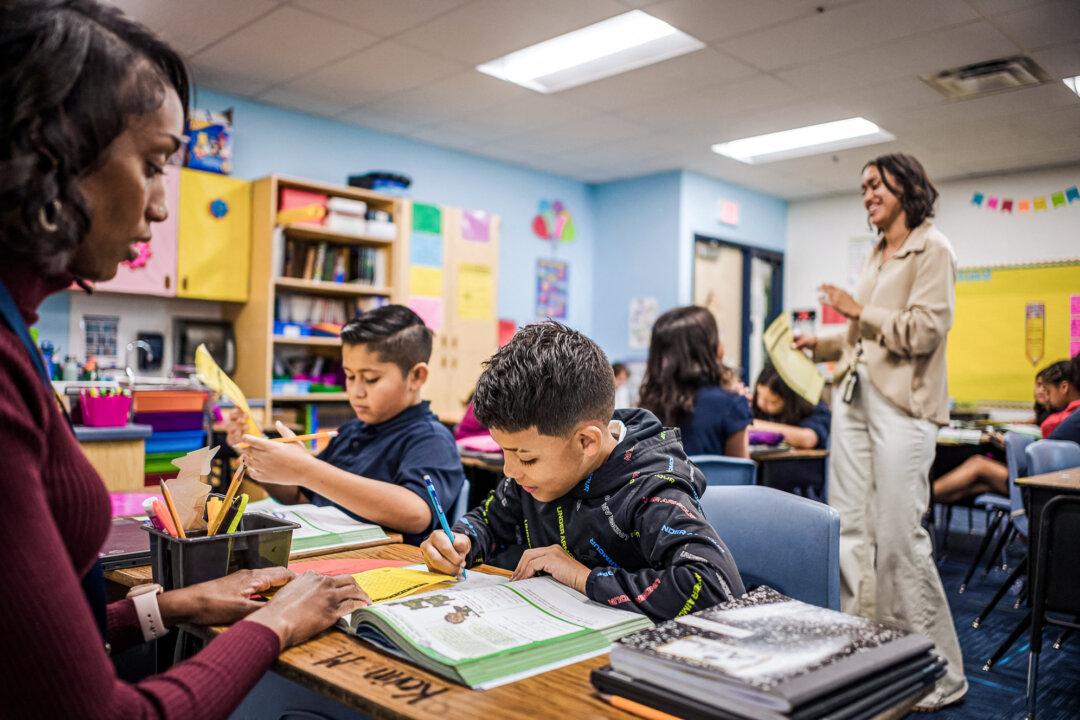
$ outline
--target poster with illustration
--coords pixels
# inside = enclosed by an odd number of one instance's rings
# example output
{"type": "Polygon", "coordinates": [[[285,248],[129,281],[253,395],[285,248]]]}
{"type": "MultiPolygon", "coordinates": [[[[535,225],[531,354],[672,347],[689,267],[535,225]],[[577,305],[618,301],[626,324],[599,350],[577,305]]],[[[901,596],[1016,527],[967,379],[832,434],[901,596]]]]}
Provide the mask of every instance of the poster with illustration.
{"type": "Polygon", "coordinates": [[[540,258],[537,262],[537,286],[536,317],[540,319],[549,318],[560,320],[567,318],[568,292],[568,264],[564,261],[548,258],[540,258]]]}
{"type": "Polygon", "coordinates": [[[629,346],[633,349],[646,349],[649,345],[652,327],[658,315],[658,300],[653,297],[639,297],[630,299],[629,308],[629,346]]]}

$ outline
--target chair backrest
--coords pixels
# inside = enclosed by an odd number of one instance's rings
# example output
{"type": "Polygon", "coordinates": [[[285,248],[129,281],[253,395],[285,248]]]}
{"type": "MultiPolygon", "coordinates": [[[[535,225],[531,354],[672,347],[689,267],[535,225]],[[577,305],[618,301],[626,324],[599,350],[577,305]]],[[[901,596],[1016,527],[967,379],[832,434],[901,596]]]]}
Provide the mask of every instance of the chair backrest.
{"type": "Polygon", "coordinates": [[[1026,448],[1037,439],[1033,436],[1013,431],[1007,431],[1004,438],[1008,479],[1010,507],[1014,514],[1013,519],[1019,530],[1026,538],[1028,534],[1027,516],[1016,512],[1024,510],[1023,495],[1021,489],[1015,482],[1018,477],[1023,477],[1028,474],[1026,448]]]}
{"type": "Polygon", "coordinates": [[[1080,445],[1072,441],[1054,440],[1039,440],[1027,446],[1025,450],[1028,462],[1027,475],[1037,475],[1080,466],[1080,445]]]}
{"type": "Polygon", "coordinates": [[[793,598],[822,607],[840,610],[839,542],[840,520],[838,512],[825,504],[771,488],[759,486],[739,487],[709,486],[702,497],[702,507],[708,519],[730,550],[746,586],[767,585],[793,598]]]}
{"type": "Polygon", "coordinates": [[[1043,624],[1041,616],[1043,611],[1066,613],[1073,615],[1080,613],[1080,585],[1077,581],[1076,569],[1080,564],[1080,545],[1075,541],[1080,534],[1080,497],[1073,495],[1057,495],[1049,500],[1043,507],[1040,517],[1038,552],[1032,571],[1032,601],[1040,628],[1043,624]]]}
{"type": "Polygon", "coordinates": [[[713,486],[753,485],[756,483],[756,476],[757,466],[753,460],[715,455],[698,455],[687,458],[701,469],[705,476],[707,485],[713,486]]]}
{"type": "Polygon", "coordinates": [[[467,478],[463,482],[463,484],[458,496],[453,503],[450,509],[448,519],[451,525],[461,518],[461,517],[469,511],[468,502],[471,484],[467,478]]]}

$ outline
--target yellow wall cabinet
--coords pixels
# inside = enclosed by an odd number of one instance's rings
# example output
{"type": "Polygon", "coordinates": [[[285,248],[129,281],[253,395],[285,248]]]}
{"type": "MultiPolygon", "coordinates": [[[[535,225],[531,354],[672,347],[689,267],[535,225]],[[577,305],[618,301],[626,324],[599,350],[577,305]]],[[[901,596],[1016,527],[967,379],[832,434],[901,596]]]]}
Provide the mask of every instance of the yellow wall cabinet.
{"type": "Polygon", "coordinates": [[[247,181],[212,173],[183,169],[180,180],[180,209],[177,257],[177,297],[236,302],[246,302],[249,296],[250,276],[252,184],[247,181]]]}

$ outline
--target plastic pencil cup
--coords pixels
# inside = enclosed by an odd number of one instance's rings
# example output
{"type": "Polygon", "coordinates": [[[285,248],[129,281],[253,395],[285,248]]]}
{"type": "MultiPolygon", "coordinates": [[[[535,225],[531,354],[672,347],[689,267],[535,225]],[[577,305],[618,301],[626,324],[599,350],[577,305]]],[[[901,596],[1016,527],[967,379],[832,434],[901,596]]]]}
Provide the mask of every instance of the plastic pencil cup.
{"type": "Polygon", "coordinates": [[[222,532],[207,538],[205,530],[189,532],[186,539],[175,538],[148,525],[143,526],[150,536],[150,550],[153,581],[168,591],[222,577],[238,570],[288,565],[293,531],[299,528],[298,524],[259,513],[251,513],[242,515],[237,531],[226,534],[222,532]]]}

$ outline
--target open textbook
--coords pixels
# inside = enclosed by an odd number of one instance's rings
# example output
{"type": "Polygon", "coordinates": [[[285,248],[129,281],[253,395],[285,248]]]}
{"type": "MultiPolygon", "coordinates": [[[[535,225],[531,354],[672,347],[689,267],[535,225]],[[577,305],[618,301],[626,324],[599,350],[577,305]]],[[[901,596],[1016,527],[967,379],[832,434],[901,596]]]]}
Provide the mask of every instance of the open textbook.
{"type": "Polygon", "coordinates": [[[343,618],[340,625],[365,641],[442,676],[477,689],[493,687],[579,661],[608,651],[612,642],[625,634],[653,626],[650,620],[643,615],[602,605],[546,576],[512,582],[480,573],[470,573],[469,579],[454,586],[362,608],[343,618]]]}
{"type": "Polygon", "coordinates": [[[817,405],[820,401],[825,380],[812,361],[801,351],[793,348],[794,337],[789,319],[786,313],[781,312],[765,331],[763,337],[764,346],[772,363],[783,380],[790,388],[813,405],[817,405]]]}
{"type": "Polygon", "coordinates": [[[334,506],[321,507],[310,504],[285,505],[268,498],[247,504],[246,512],[265,514],[299,524],[300,528],[293,531],[290,557],[294,558],[388,542],[389,538],[380,526],[355,520],[334,506]]]}

